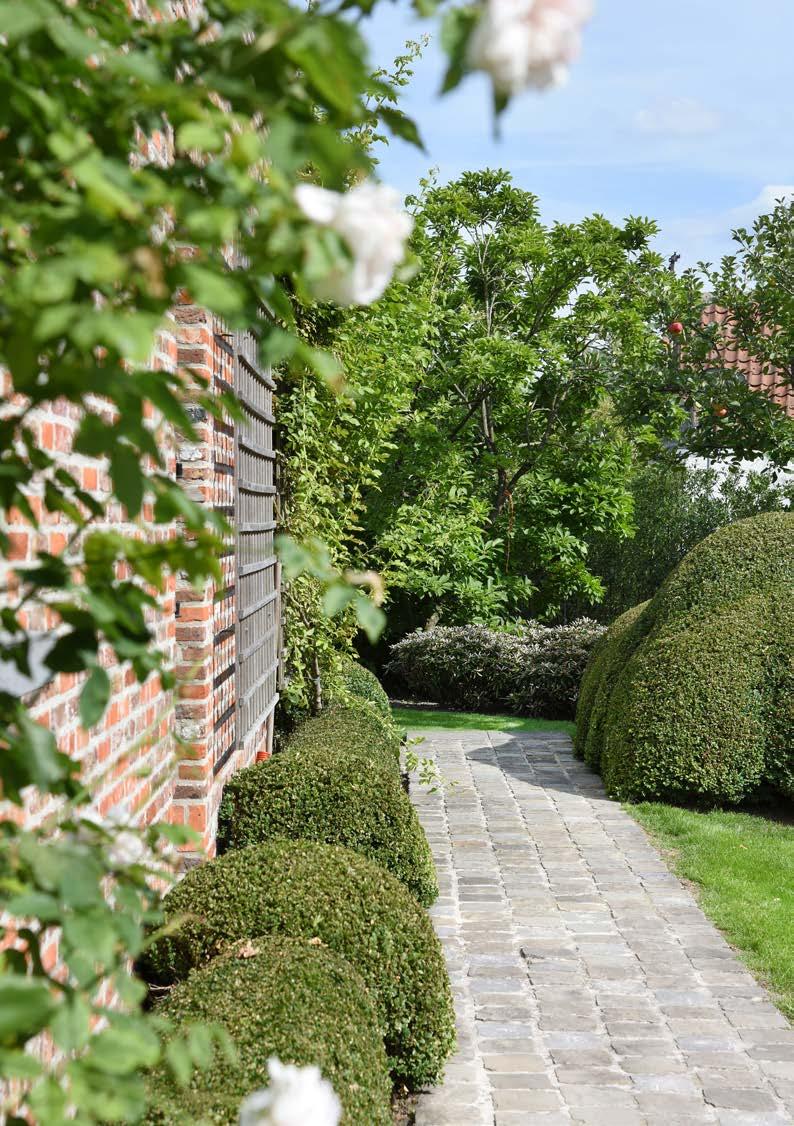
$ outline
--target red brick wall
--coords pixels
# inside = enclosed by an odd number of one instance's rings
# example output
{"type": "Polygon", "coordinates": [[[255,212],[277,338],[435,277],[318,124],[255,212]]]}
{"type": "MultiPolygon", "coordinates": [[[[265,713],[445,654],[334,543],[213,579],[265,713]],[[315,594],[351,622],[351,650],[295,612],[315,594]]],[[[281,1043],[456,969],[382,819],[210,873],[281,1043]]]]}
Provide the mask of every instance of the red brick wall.
{"type": "MultiPolygon", "coordinates": [[[[100,813],[119,808],[141,824],[160,818],[191,825],[200,835],[200,845],[186,849],[186,863],[214,853],[217,813],[223,785],[230,774],[270,748],[272,717],[244,748],[238,747],[235,726],[235,595],[236,559],[232,541],[222,559],[223,581],[218,590],[213,582],[198,592],[172,579],[152,621],[156,643],[176,666],[180,681],[176,694],[164,692],[156,677],[139,686],[130,669],[114,668],[112,701],[102,723],[88,733],[80,726],[78,708],[81,678],[59,674],[37,697],[34,714],[57,734],[60,747],[81,762],[85,775],[92,783],[100,813]]],[[[169,473],[179,478],[194,498],[223,512],[233,522],[235,433],[231,423],[200,416],[196,419],[197,443],[184,443],[165,425],[157,430],[169,473]]],[[[159,337],[152,363],[159,368],[191,367],[211,380],[216,390],[231,390],[234,378],[233,352],[222,329],[205,310],[184,304],[175,310],[172,329],[159,337]]],[[[80,418],[75,406],[56,402],[30,418],[41,447],[54,452],[98,499],[107,495],[109,484],[104,463],[72,453],[72,441],[80,418]]],[[[14,561],[32,561],[36,550],[63,551],[71,531],[63,517],[42,512],[41,497],[34,494],[30,502],[42,519],[40,530],[32,530],[19,513],[10,517],[14,561]]],[[[105,523],[130,533],[163,537],[175,531],[148,523],[152,513],[144,508],[140,525],[127,524],[121,506],[111,505],[105,523]]],[[[40,606],[26,614],[24,624],[35,631],[51,629],[56,621],[40,606]]],[[[44,807],[29,807],[31,820],[43,815],[44,807]]],[[[107,651],[101,658],[110,670],[112,657],[107,651]]]]}

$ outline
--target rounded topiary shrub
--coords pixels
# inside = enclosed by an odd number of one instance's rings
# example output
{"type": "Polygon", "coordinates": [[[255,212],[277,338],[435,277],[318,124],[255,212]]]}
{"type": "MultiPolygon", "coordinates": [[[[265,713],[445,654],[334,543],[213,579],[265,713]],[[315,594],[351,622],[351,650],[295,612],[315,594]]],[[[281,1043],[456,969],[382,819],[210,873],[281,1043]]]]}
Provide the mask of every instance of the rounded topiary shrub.
{"type": "Polygon", "coordinates": [[[791,611],[781,592],[787,590],[794,570],[794,515],[770,512],[721,529],[695,547],[631,624],[621,618],[611,639],[595,653],[585,681],[577,741],[589,761],[599,763],[609,792],[621,798],[736,803],[768,784],[785,791],[791,778],[794,741],[785,716],[793,650],[791,611]]]}
{"type": "Polygon", "coordinates": [[[396,725],[369,704],[360,700],[333,703],[318,715],[303,722],[292,734],[286,744],[285,750],[298,748],[308,744],[314,746],[320,741],[329,747],[369,753],[382,753],[387,760],[394,764],[393,769],[399,774],[401,738],[396,725]]]}
{"type": "Polygon", "coordinates": [[[604,735],[604,725],[608,716],[612,692],[617,678],[623,668],[628,657],[636,648],[638,632],[643,629],[642,615],[648,603],[644,602],[626,612],[615,620],[607,633],[600,638],[593,651],[581,684],[576,716],[575,753],[595,769],[599,768],[604,735]]]}
{"type": "Polygon", "coordinates": [[[391,710],[388,697],[376,676],[368,669],[353,659],[345,655],[341,660],[339,678],[340,685],[344,692],[349,696],[363,700],[373,706],[386,719],[391,719],[391,710]]]}
{"type": "Polygon", "coordinates": [[[318,939],[350,962],[368,985],[381,1014],[388,1062],[396,1078],[413,1088],[437,1082],[455,1041],[453,1004],[441,946],[428,916],[404,886],[372,860],[340,847],[302,841],[274,841],[234,851],[193,870],[166,896],[164,907],[167,923],[183,919],[177,929],[159,940],[147,956],[146,975],[162,983],[185,977],[191,968],[207,962],[238,940],[275,934],[318,939]]]}
{"type": "Polygon", "coordinates": [[[391,1126],[390,1086],[379,1018],[372,997],[357,971],[339,955],[322,946],[297,940],[265,938],[242,943],[237,953],[222,957],[191,973],[186,981],[175,986],[155,1011],[179,1027],[199,1022],[219,1024],[226,1029],[236,1049],[236,1064],[217,1054],[210,1066],[195,1071],[187,1087],[179,1087],[162,1068],[152,1076],[150,1094],[152,1106],[146,1121],[154,1126],[170,1126],[184,1122],[205,1122],[227,1126],[236,1125],[240,1103],[249,1093],[268,1084],[267,1061],[273,1055],[285,1063],[316,1065],[333,1087],[342,1105],[344,1126],[391,1126]]]}
{"type": "MultiPolygon", "coordinates": [[[[365,739],[352,738],[350,708],[334,708],[303,724],[289,741],[285,750],[270,760],[243,769],[227,782],[219,813],[218,843],[220,852],[281,837],[340,844],[373,859],[406,884],[421,904],[429,907],[438,893],[432,854],[414,808],[403,788],[393,756],[365,739]]],[[[371,717],[378,718],[372,709],[361,706],[371,717]]]]}

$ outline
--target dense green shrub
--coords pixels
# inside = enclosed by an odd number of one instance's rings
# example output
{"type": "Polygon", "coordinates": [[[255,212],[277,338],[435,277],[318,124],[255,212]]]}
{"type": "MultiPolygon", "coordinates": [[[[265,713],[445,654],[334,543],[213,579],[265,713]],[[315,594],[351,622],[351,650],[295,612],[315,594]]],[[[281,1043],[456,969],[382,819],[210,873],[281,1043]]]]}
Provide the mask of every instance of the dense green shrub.
{"type": "Polygon", "coordinates": [[[341,658],[341,670],[338,676],[339,684],[345,694],[349,697],[357,698],[365,701],[372,705],[381,715],[387,719],[391,718],[391,710],[388,697],[376,676],[367,668],[346,655],[341,658]]]}
{"type": "Polygon", "coordinates": [[[787,593],[794,573],[794,515],[772,512],[721,529],[694,548],[649,603],[619,620],[615,634],[594,655],[586,677],[576,745],[589,761],[600,766],[609,792],[623,798],[738,802],[768,783],[788,791],[794,771],[789,699],[792,655],[792,614],[787,593]]]}
{"type": "Polygon", "coordinates": [[[394,772],[399,774],[401,742],[399,730],[390,718],[386,718],[370,705],[360,699],[330,704],[320,715],[307,720],[296,729],[287,741],[285,749],[296,750],[322,743],[335,749],[377,754],[394,765],[394,772]]]}
{"type": "Polygon", "coordinates": [[[569,625],[549,627],[533,622],[523,623],[511,630],[495,630],[480,626],[439,627],[410,634],[392,647],[392,658],[386,667],[389,677],[415,697],[469,710],[490,710],[507,709],[525,715],[561,718],[573,715],[581,679],[593,646],[604,628],[584,618],[569,625]]]}
{"type": "Polygon", "coordinates": [[[167,895],[164,906],[167,921],[185,919],[176,931],[161,938],[147,957],[147,974],[162,982],[185,977],[190,968],[208,961],[237,940],[275,934],[318,939],[350,962],[363,977],[380,1009],[388,1059],[396,1078],[414,1088],[437,1082],[454,1043],[454,1013],[442,949],[429,918],[404,885],[371,860],[341,847],[301,841],[273,841],[235,851],[193,870],[167,895]]]}
{"type": "Polygon", "coordinates": [[[372,708],[363,704],[356,708],[332,708],[303,724],[290,739],[285,750],[267,762],[258,763],[235,774],[226,785],[219,814],[218,842],[220,852],[280,837],[310,840],[343,845],[372,858],[405,883],[423,906],[431,905],[438,893],[432,856],[416,812],[402,786],[399,771],[391,752],[376,740],[355,734],[362,717],[382,722],[372,708]]]}
{"type": "Polygon", "coordinates": [[[577,724],[574,745],[576,753],[595,769],[599,769],[605,722],[608,716],[613,687],[629,656],[636,646],[636,638],[644,623],[640,620],[647,601],[626,612],[618,618],[596,644],[582,680],[576,715],[577,724]]]}
{"type": "Polygon", "coordinates": [[[225,1026],[237,1051],[236,1064],[218,1055],[210,1066],[195,1072],[186,1088],[179,1088],[163,1068],[153,1076],[148,1124],[168,1126],[183,1122],[205,1122],[226,1126],[237,1124],[240,1101],[253,1090],[268,1085],[267,1062],[271,1056],[300,1065],[315,1064],[332,1085],[342,1104],[344,1126],[391,1126],[390,1087],[379,1019],[374,1002],[358,972],[339,955],[320,945],[292,939],[263,938],[245,942],[233,953],[192,972],[186,981],[174,986],[157,1011],[180,1027],[202,1021],[225,1026]]]}

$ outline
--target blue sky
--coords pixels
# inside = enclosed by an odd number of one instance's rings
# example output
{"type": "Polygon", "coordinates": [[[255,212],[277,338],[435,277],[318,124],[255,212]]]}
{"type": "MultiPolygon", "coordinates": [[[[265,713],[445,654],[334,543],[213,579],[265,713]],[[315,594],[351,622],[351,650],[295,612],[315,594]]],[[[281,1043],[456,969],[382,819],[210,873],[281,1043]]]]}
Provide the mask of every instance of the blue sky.
{"type": "MultiPolygon", "coordinates": [[[[401,104],[419,123],[427,149],[426,155],[398,142],[381,151],[380,177],[407,194],[433,166],[443,181],[476,167],[505,167],[519,184],[539,195],[545,219],[571,221],[597,211],[616,221],[632,213],[655,218],[663,227],[658,248],[666,253],[678,249],[687,265],[731,251],[731,229],[747,224],[785,190],[794,191],[794,0],[597,0],[597,13],[585,32],[583,55],[564,88],[543,94],[529,92],[514,101],[503,120],[500,140],[494,140],[487,83],[483,75],[472,76],[452,95],[437,97],[443,66],[440,50],[432,41],[401,104]]],[[[405,40],[426,32],[437,35],[437,24],[414,19],[405,0],[382,5],[364,26],[377,64],[389,63],[405,40]]]]}

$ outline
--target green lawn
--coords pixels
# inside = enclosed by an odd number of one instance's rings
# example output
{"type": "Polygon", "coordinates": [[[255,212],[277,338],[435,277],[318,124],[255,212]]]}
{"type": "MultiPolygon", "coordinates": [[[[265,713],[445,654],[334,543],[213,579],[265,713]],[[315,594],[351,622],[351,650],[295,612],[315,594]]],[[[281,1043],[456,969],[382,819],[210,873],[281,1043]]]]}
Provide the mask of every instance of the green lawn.
{"type": "Polygon", "coordinates": [[[672,864],[679,875],[699,885],[701,906],[743,956],[749,967],[771,988],[781,1009],[794,1020],[794,827],[754,815],[720,811],[704,813],[653,803],[626,806],[664,849],[672,851],[672,864]]]}
{"type": "Polygon", "coordinates": [[[519,731],[558,731],[571,735],[575,733],[575,726],[573,722],[523,718],[517,716],[411,708],[407,707],[396,707],[392,709],[395,721],[400,725],[413,729],[431,730],[436,729],[454,730],[519,731]]]}

